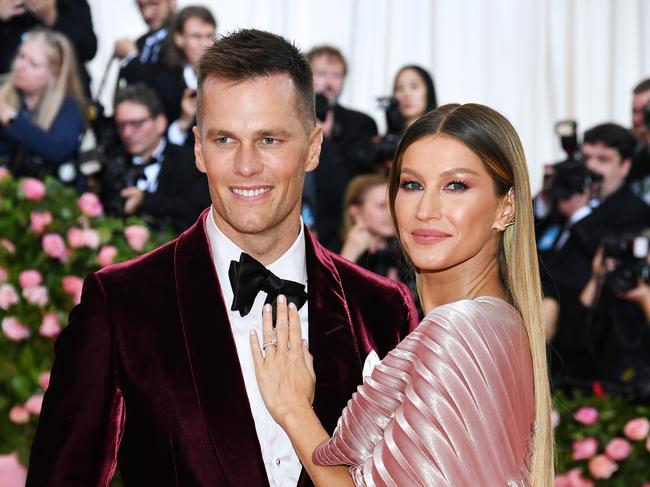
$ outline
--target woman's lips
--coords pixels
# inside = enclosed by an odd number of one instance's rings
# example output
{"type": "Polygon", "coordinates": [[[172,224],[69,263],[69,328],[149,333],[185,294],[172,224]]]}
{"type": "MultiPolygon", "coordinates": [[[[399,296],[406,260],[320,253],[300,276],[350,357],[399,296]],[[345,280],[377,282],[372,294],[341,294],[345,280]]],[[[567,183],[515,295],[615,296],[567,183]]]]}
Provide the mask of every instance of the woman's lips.
{"type": "Polygon", "coordinates": [[[411,236],[416,243],[425,245],[437,243],[445,239],[450,237],[451,235],[446,233],[434,230],[429,230],[421,229],[419,230],[415,230],[411,232],[411,236]]]}

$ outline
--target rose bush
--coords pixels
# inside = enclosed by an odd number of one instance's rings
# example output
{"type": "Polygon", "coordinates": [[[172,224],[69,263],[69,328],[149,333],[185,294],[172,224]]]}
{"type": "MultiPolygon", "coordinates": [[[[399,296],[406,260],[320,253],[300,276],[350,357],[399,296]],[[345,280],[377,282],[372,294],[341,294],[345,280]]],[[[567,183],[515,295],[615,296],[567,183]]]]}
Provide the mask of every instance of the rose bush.
{"type": "Polygon", "coordinates": [[[49,383],[49,372],[52,366],[54,341],[66,324],[69,311],[80,298],[83,279],[87,274],[107,265],[133,258],[162,244],[174,237],[171,232],[151,233],[140,219],[122,220],[105,216],[99,199],[93,194],[87,193],[80,196],[72,189],[50,179],[43,181],[29,178],[16,181],[0,167],[0,461],[14,466],[16,458],[26,465],[45,390],[49,383]]]}
{"type": "Polygon", "coordinates": [[[556,487],[650,487],[650,407],[636,404],[621,398],[602,395],[587,396],[577,393],[570,398],[558,391],[554,396],[554,420],[557,466],[556,487]]]}

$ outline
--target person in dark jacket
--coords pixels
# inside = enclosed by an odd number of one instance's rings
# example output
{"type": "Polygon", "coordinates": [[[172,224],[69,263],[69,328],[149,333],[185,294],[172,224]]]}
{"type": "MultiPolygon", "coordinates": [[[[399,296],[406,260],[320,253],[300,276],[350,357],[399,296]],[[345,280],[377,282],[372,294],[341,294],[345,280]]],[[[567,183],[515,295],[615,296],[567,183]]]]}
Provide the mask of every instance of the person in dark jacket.
{"type": "Polygon", "coordinates": [[[84,97],[75,66],[75,61],[70,43],[62,34],[47,30],[38,30],[29,32],[19,50],[10,75],[0,89],[0,156],[16,177],[23,176],[41,177],[57,174],[61,164],[74,158],[79,147],[81,135],[84,128],[84,97]]]}
{"type": "Polygon", "coordinates": [[[24,1],[8,0],[0,3],[0,69],[0,73],[8,73],[11,68],[11,64],[25,33],[38,27],[51,29],[65,35],[73,45],[77,61],[76,66],[86,96],[90,98],[90,77],[83,63],[93,60],[97,50],[97,39],[93,29],[91,13],[87,0],[28,0],[24,1]]]}

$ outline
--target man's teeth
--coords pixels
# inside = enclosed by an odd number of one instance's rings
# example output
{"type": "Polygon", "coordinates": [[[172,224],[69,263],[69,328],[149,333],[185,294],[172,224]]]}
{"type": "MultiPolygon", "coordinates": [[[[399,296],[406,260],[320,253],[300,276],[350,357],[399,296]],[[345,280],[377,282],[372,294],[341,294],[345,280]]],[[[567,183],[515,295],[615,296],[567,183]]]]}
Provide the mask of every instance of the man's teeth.
{"type": "Polygon", "coordinates": [[[236,194],[245,197],[254,197],[269,191],[269,188],[256,189],[252,190],[247,190],[243,189],[233,188],[232,191],[236,194]]]}

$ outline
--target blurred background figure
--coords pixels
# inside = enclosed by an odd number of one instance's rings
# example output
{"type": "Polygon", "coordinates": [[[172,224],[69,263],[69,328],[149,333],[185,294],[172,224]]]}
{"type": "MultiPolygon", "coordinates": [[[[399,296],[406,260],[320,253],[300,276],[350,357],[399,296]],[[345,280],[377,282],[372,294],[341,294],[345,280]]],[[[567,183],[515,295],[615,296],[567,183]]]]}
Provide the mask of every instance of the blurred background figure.
{"type": "Polygon", "coordinates": [[[395,235],[394,227],[388,209],[388,188],[386,178],[380,175],[371,174],[358,176],[351,181],[346,191],[344,203],[345,208],[343,234],[343,244],[340,255],[375,273],[397,280],[406,281],[406,269],[401,260],[401,253],[395,235]]]}
{"type": "Polygon", "coordinates": [[[374,155],[375,164],[380,172],[386,173],[391,166],[393,157],[400,139],[405,129],[421,116],[437,107],[436,94],[433,79],[429,73],[422,67],[414,65],[408,65],[401,68],[397,73],[394,79],[392,96],[378,98],[379,105],[384,109],[387,129],[383,136],[375,138],[374,155]]]}
{"type": "Polygon", "coordinates": [[[154,87],[160,98],[166,115],[171,124],[168,136],[171,143],[193,147],[194,141],[190,128],[194,125],[196,114],[196,91],[197,87],[196,66],[200,57],[215,40],[217,24],[215,18],[207,8],[200,6],[189,6],[180,10],[173,18],[170,33],[168,37],[165,55],[161,69],[155,70],[155,76],[150,79],[150,85],[154,87]]]}
{"type": "Polygon", "coordinates": [[[90,9],[87,0],[0,0],[0,74],[10,72],[12,62],[25,33],[37,27],[47,28],[60,32],[66,36],[73,45],[77,58],[76,68],[82,83],[86,97],[90,98],[90,77],[84,63],[93,59],[97,50],[97,39],[94,32],[90,9]]]}
{"type": "Polygon", "coordinates": [[[637,142],[632,160],[632,166],[627,177],[627,181],[633,192],[647,203],[650,204],[650,79],[645,79],[636,85],[633,91],[632,112],[632,130],[637,142]]]}
{"type": "Polygon", "coordinates": [[[436,108],[437,104],[435,89],[432,77],[426,70],[421,67],[413,65],[409,65],[400,69],[395,77],[393,93],[399,104],[399,110],[404,122],[404,129],[409,126],[422,115],[436,108]]]}
{"type": "Polygon", "coordinates": [[[35,30],[27,34],[19,49],[10,75],[0,88],[0,156],[16,177],[21,176],[43,177],[49,175],[58,175],[63,181],[70,182],[76,178],[74,165],[62,164],[75,158],[84,128],[85,101],[77,72],[73,49],[64,35],[48,30],[35,30]]]}
{"type": "Polygon", "coordinates": [[[118,86],[123,87],[127,84],[134,84],[138,82],[146,82],[150,76],[148,70],[161,63],[165,55],[165,47],[173,14],[176,8],[176,0],[137,0],[137,5],[143,20],[150,29],[135,41],[129,38],[118,39],[115,43],[114,56],[121,60],[122,67],[118,76],[118,86]]]}
{"type": "Polygon", "coordinates": [[[99,195],[108,214],[124,216],[137,215],[145,219],[155,228],[162,228],[169,224],[179,233],[195,222],[199,215],[211,203],[206,178],[195,167],[193,154],[184,148],[169,144],[164,137],[168,125],[160,100],[152,89],[143,84],[136,84],[121,90],[116,96],[114,110],[115,125],[122,145],[114,149],[102,162],[101,171],[93,176],[95,184],[93,188],[99,195]]]}

